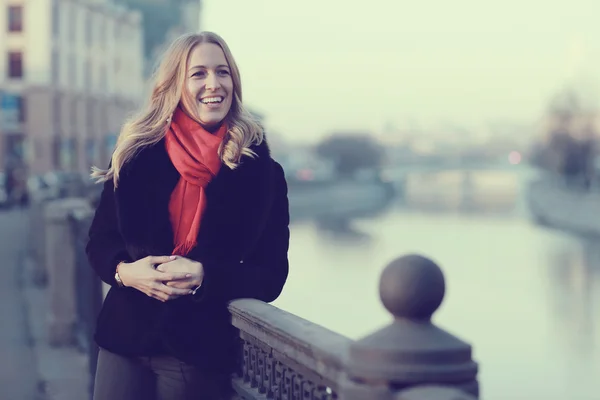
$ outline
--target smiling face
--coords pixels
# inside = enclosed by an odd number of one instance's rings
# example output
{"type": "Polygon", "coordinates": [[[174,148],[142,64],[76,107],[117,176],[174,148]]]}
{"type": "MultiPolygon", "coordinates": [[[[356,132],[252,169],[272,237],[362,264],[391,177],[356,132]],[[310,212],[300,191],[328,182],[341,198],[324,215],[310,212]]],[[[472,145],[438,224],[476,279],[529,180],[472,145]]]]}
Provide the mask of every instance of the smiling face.
{"type": "Polygon", "coordinates": [[[187,61],[186,79],[182,101],[185,111],[207,129],[212,130],[219,126],[228,114],[232,104],[234,92],[234,87],[230,67],[221,48],[217,45],[212,43],[201,43],[193,48],[187,61]]]}

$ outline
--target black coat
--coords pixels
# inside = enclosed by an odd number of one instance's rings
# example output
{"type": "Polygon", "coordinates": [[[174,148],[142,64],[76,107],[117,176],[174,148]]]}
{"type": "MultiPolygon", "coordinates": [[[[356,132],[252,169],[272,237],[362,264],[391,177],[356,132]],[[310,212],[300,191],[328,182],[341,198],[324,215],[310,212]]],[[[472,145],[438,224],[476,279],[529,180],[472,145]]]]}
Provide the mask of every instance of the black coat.
{"type": "Polygon", "coordinates": [[[152,255],[170,255],[173,249],[173,232],[169,219],[168,205],[171,193],[180,177],[166,153],[164,140],[153,146],[146,148],[123,167],[116,191],[111,181],[106,182],[89,233],[89,241],[86,249],[89,261],[101,279],[111,286],[97,321],[96,342],[103,348],[122,355],[135,356],[166,353],[189,363],[212,368],[229,365],[233,349],[233,332],[226,302],[236,298],[254,298],[269,302],[277,298],[282,290],[288,274],[289,214],[286,183],[282,167],[272,159],[266,142],[252,148],[258,157],[243,157],[241,165],[233,170],[224,165],[206,189],[207,205],[198,236],[198,245],[186,256],[203,264],[205,275],[201,291],[194,296],[189,295],[163,303],[132,288],[119,288],[114,279],[116,266],[121,261],[131,262],[152,255]]]}

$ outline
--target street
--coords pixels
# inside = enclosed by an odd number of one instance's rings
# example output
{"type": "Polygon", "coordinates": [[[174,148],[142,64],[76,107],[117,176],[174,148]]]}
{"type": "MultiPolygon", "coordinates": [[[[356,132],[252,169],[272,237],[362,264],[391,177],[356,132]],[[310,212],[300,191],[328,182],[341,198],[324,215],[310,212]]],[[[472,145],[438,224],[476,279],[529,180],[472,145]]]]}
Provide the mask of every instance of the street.
{"type": "Polygon", "coordinates": [[[28,326],[26,309],[22,289],[24,282],[22,271],[22,259],[26,246],[26,240],[28,224],[28,215],[26,210],[0,210],[0,256],[4,267],[3,276],[0,280],[0,322],[2,326],[0,333],[0,400],[32,400],[38,398],[37,393],[38,379],[36,362],[32,346],[32,336],[28,326]]]}

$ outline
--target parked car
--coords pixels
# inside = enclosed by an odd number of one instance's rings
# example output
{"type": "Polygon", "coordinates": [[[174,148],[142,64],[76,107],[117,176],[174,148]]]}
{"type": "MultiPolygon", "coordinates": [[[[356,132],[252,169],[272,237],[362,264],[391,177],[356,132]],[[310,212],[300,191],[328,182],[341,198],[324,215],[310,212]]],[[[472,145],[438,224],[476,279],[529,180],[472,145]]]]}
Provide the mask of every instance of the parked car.
{"type": "Polygon", "coordinates": [[[77,196],[82,194],[85,184],[84,178],[82,174],[74,172],[52,171],[43,175],[43,179],[46,185],[48,185],[48,189],[54,197],[58,197],[77,196]]]}
{"type": "Polygon", "coordinates": [[[45,180],[43,175],[30,175],[27,181],[27,188],[29,195],[30,199],[51,198],[56,198],[58,195],[58,188],[54,188],[45,180]]]}

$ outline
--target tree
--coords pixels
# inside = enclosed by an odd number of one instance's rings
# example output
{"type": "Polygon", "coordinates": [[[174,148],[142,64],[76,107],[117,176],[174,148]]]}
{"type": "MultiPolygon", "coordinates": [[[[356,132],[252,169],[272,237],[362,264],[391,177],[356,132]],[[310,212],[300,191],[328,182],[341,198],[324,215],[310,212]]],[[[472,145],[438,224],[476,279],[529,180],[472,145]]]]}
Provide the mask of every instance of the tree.
{"type": "Polygon", "coordinates": [[[542,140],[533,144],[531,160],[533,164],[541,168],[564,176],[571,181],[578,179],[583,180],[587,185],[594,174],[594,158],[596,154],[594,147],[597,140],[597,130],[595,126],[597,107],[577,90],[573,88],[567,88],[552,98],[549,105],[542,140]]]}
{"type": "Polygon", "coordinates": [[[378,169],[381,165],[383,158],[383,149],[370,135],[366,134],[353,135],[351,134],[338,133],[328,137],[316,146],[316,153],[321,157],[330,160],[334,163],[336,171],[340,176],[348,177],[354,175],[359,169],[378,169]]]}

